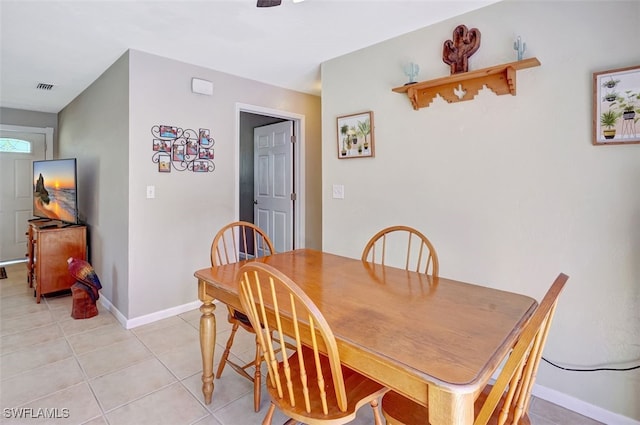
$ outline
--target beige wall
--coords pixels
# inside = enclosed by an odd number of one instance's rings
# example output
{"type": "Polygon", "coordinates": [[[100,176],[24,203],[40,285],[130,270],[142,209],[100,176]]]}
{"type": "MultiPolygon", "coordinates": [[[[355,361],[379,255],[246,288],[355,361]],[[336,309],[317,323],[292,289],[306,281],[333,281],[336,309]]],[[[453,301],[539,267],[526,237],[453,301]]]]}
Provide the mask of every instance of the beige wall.
{"type": "MultiPolygon", "coordinates": [[[[320,98],[255,82],[212,70],[136,51],[130,51],[130,65],[129,192],[129,305],[128,318],[135,318],[196,300],[196,283],[193,272],[209,264],[210,245],[213,234],[227,222],[237,219],[237,197],[235,181],[238,164],[236,144],[238,139],[236,104],[240,103],[299,114],[305,117],[306,131],[304,142],[308,153],[320,152],[320,98]],[[211,173],[178,172],[158,173],[156,164],[152,163],[152,126],[162,124],[194,129],[208,128],[215,140],[215,171],[211,173]],[[211,81],[214,87],[212,97],[191,93],[191,79],[194,77],[211,81]],[[155,186],[156,199],[146,199],[146,188],[149,184],[155,186]]],[[[315,205],[319,204],[320,192],[307,191],[307,200],[315,205]]],[[[306,224],[314,230],[310,234],[320,234],[320,221],[310,222],[306,224]]],[[[320,154],[308,160],[313,164],[319,162],[320,154]]],[[[319,175],[309,175],[309,179],[319,180],[319,175]]],[[[315,167],[306,166],[313,173],[315,167]]]]}
{"type": "MultiPolygon", "coordinates": [[[[560,271],[571,276],[562,296],[544,356],[565,365],[593,367],[602,365],[625,366],[638,363],[640,334],[640,145],[592,147],[592,72],[639,64],[637,42],[640,38],[640,2],[535,2],[505,1],[327,62],[322,65],[323,167],[323,250],[357,258],[369,237],[383,227],[396,224],[413,225],[428,235],[438,249],[441,275],[523,293],[540,299],[560,271]],[[517,95],[498,96],[484,89],[474,100],[450,104],[438,99],[429,107],[414,112],[406,96],[390,91],[407,81],[401,67],[410,60],[421,65],[420,81],[449,75],[449,67],[441,61],[442,45],[459,23],[478,28],[483,36],[480,49],[469,61],[472,70],[516,60],[513,42],[519,34],[527,44],[526,57],[537,56],[542,66],[517,72],[517,95]],[[336,147],[336,116],[374,110],[376,157],[372,159],[337,160],[336,147]],[[345,199],[331,199],[332,184],[345,185],[345,199]],[[606,24],[614,15],[615,25],[606,24]]],[[[568,403],[574,400],[602,411],[640,420],[640,371],[584,373],[564,372],[542,363],[537,382],[568,403]]]]}
{"type": "Polygon", "coordinates": [[[51,127],[57,130],[57,114],[53,113],[42,112],[0,107],[0,124],[6,124],[19,126],[42,127],[51,127]]]}
{"type": "Polygon", "coordinates": [[[78,196],[80,219],[88,225],[89,245],[89,260],[97,272],[103,286],[101,294],[121,312],[126,313],[129,309],[129,283],[128,240],[129,236],[128,207],[129,177],[128,173],[129,159],[128,147],[129,117],[128,73],[130,56],[126,53],[58,114],[59,130],[59,152],[61,157],[77,157],[78,196]]]}
{"type": "Polygon", "coordinates": [[[320,98],[263,84],[131,49],[60,113],[60,152],[78,158],[81,214],[90,227],[92,263],[102,281],[104,298],[114,306],[118,317],[132,326],[171,314],[197,300],[195,270],[208,266],[211,239],[214,233],[227,222],[237,219],[236,173],[238,169],[236,107],[237,103],[293,113],[305,119],[306,217],[304,245],[321,247],[320,199],[320,98]],[[157,164],[152,162],[152,127],[156,125],[170,125],[190,129],[208,128],[215,140],[215,171],[211,173],[178,172],[159,173],[157,164]],[[214,86],[213,97],[191,93],[192,77],[210,80],[214,86]],[[155,186],[155,199],[146,199],[146,186],[155,186]]]}

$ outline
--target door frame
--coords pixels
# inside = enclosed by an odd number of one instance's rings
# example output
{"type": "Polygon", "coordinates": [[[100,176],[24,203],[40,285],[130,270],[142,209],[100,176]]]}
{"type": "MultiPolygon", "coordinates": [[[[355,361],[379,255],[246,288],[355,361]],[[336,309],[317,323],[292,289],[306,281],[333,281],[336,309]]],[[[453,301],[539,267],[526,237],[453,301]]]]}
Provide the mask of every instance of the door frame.
{"type": "Polygon", "coordinates": [[[42,127],[20,126],[5,124],[0,124],[0,130],[4,131],[43,134],[45,135],[45,159],[48,160],[53,159],[53,153],[55,149],[53,136],[54,134],[54,127],[42,127]]]}
{"type": "Polygon", "coordinates": [[[240,114],[243,112],[274,117],[292,121],[293,123],[293,131],[296,138],[296,145],[292,155],[293,167],[293,189],[296,194],[297,198],[294,204],[293,227],[293,248],[305,248],[305,242],[305,168],[304,159],[305,145],[304,141],[305,127],[305,116],[297,113],[267,108],[249,104],[240,103],[236,103],[235,120],[235,143],[234,152],[236,160],[234,174],[234,214],[237,220],[239,216],[239,197],[240,189],[239,185],[240,173],[240,159],[239,155],[240,143],[240,114]]]}
{"type": "MultiPolygon", "coordinates": [[[[13,132],[25,133],[44,134],[45,138],[45,159],[49,160],[53,159],[54,143],[54,127],[43,127],[21,126],[0,123],[0,131],[13,132]]],[[[26,262],[26,259],[18,259],[20,260],[0,261],[0,265],[6,265],[15,263],[26,262]]]]}

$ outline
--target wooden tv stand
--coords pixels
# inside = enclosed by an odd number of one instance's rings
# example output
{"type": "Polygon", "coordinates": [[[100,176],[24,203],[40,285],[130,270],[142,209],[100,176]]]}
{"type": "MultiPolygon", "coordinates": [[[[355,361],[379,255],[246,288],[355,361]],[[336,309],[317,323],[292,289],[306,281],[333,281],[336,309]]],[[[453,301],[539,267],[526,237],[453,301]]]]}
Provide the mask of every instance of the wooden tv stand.
{"type": "Polygon", "coordinates": [[[31,220],[28,227],[27,254],[28,259],[27,266],[28,270],[27,279],[29,286],[34,288],[37,303],[40,303],[42,295],[70,289],[76,280],[69,274],[67,259],[71,257],[86,260],[87,247],[86,226],[82,225],[67,224],[54,220],[31,220]]]}

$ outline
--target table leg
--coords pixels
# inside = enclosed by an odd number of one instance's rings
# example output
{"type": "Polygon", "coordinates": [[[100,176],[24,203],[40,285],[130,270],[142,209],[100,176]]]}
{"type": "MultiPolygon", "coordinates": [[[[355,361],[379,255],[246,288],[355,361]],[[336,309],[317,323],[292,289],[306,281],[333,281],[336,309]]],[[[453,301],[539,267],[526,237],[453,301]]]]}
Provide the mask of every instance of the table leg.
{"type": "Polygon", "coordinates": [[[212,395],[214,387],[213,380],[213,362],[216,333],[216,321],[213,313],[216,307],[213,303],[213,299],[206,294],[205,289],[206,283],[199,281],[199,298],[203,303],[200,309],[202,315],[200,319],[200,342],[203,368],[202,381],[202,388],[205,404],[210,404],[212,399],[212,395]]]}
{"type": "Polygon", "coordinates": [[[459,394],[449,392],[435,386],[430,386],[428,395],[429,409],[429,414],[428,423],[431,425],[443,425],[447,424],[468,425],[472,425],[474,421],[474,400],[473,393],[463,394],[459,394]]]}

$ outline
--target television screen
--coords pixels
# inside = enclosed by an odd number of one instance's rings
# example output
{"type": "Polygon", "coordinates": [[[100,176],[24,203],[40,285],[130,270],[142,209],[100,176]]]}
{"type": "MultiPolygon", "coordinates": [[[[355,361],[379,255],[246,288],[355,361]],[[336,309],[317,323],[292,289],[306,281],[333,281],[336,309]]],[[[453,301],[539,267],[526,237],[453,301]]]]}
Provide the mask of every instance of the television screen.
{"type": "Polygon", "coordinates": [[[33,161],[34,194],[33,199],[33,213],[35,217],[59,220],[68,223],[78,223],[77,184],[76,158],[68,159],[33,161]]]}

